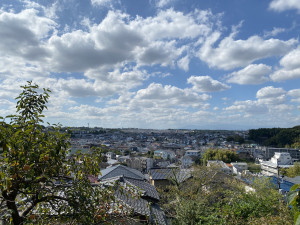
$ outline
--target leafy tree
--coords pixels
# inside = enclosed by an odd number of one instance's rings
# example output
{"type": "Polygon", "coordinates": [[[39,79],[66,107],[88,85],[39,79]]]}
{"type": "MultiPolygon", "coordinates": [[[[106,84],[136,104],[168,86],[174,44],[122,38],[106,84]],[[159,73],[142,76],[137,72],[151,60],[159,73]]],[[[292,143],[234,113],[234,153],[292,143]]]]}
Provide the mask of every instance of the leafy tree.
{"type": "Polygon", "coordinates": [[[239,160],[237,155],[236,152],[230,150],[218,149],[209,149],[204,153],[202,157],[205,164],[207,161],[208,160],[220,160],[226,162],[224,163],[228,163],[239,160]]]}
{"type": "Polygon", "coordinates": [[[234,141],[232,142],[238,142],[239,144],[243,144],[245,142],[244,138],[239,135],[234,135],[232,136],[228,136],[226,139],[226,141],[230,142],[234,141]]]}
{"type": "Polygon", "coordinates": [[[0,219],[7,221],[16,225],[29,223],[42,224],[48,223],[49,217],[54,221],[61,221],[68,220],[76,223],[91,224],[97,221],[102,221],[107,217],[106,208],[113,198],[107,189],[102,189],[99,187],[92,187],[87,175],[97,175],[99,172],[99,163],[101,163],[101,151],[94,151],[86,154],[78,153],[72,156],[68,155],[69,151],[68,132],[63,133],[59,132],[60,126],[54,125],[46,129],[41,125],[43,116],[43,110],[47,108],[46,104],[49,97],[50,90],[44,89],[41,91],[37,85],[28,82],[26,86],[20,86],[24,89],[17,99],[17,113],[0,119],[0,219]]]}
{"type": "Polygon", "coordinates": [[[293,146],[293,144],[298,142],[300,134],[300,126],[296,126],[292,128],[265,128],[255,129],[249,130],[249,139],[259,143],[259,144],[268,146],[281,147],[290,146],[295,147],[299,145],[297,145],[293,146]]]}
{"type": "Polygon", "coordinates": [[[294,165],[295,166],[292,166],[286,169],[284,168],[283,167],[280,171],[282,175],[290,177],[300,176],[300,164],[299,162],[295,162],[294,165]]]}
{"type": "Polygon", "coordinates": [[[288,204],[292,206],[292,209],[294,217],[294,224],[296,225],[300,225],[300,197],[299,199],[300,191],[300,184],[296,184],[292,186],[288,194],[287,199],[288,204]]]}
{"type": "Polygon", "coordinates": [[[167,214],[172,220],[172,224],[239,224],[292,224],[292,219],[288,208],[283,201],[283,197],[278,192],[271,184],[268,179],[256,179],[252,186],[256,190],[251,192],[246,192],[244,183],[230,176],[211,168],[205,167],[200,167],[195,170],[192,178],[177,186],[172,186],[168,187],[168,192],[162,192],[162,201],[167,214]]]}

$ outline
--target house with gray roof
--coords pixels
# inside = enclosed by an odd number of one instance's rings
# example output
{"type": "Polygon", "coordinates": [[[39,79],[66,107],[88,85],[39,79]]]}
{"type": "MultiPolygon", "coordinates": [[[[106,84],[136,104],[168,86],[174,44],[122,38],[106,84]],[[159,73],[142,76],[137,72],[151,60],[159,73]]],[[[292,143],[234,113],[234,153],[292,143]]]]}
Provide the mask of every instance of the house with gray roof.
{"type": "Polygon", "coordinates": [[[158,203],[160,199],[157,191],[155,187],[150,184],[146,182],[145,176],[139,171],[122,165],[119,165],[102,170],[98,178],[99,181],[104,187],[105,185],[117,187],[114,193],[115,197],[119,204],[121,203],[124,207],[128,209],[128,212],[134,212],[134,216],[138,216],[141,220],[145,221],[146,220],[152,224],[167,224],[166,216],[159,206],[158,203]]]}
{"type": "Polygon", "coordinates": [[[150,177],[150,182],[152,185],[157,187],[158,186],[162,187],[176,183],[178,184],[183,182],[191,177],[191,172],[189,169],[169,168],[152,168],[154,169],[150,169],[149,173],[150,177]]]}
{"type": "Polygon", "coordinates": [[[105,170],[101,170],[101,174],[97,177],[99,181],[111,178],[122,176],[129,178],[137,179],[141,180],[145,180],[145,176],[139,171],[122,165],[118,165],[103,169],[105,170]]]}

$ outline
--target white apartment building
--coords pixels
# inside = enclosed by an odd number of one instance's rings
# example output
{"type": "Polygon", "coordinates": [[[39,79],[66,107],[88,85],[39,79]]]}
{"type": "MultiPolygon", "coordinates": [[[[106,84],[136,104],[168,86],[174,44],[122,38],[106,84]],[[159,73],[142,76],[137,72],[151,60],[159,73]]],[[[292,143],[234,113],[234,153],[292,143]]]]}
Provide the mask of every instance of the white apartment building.
{"type": "Polygon", "coordinates": [[[268,161],[261,161],[261,164],[262,174],[268,176],[276,176],[278,173],[278,169],[281,168],[287,168],[293,165],[293,161],[292,158],[289,153],[283,152],[275,152],[274,156],[268,161]]]}

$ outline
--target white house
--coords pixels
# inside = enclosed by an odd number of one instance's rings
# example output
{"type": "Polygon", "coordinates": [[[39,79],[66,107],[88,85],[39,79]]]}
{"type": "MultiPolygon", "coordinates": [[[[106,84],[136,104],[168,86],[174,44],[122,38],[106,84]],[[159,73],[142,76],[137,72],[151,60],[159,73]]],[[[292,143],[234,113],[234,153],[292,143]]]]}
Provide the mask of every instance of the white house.
{"type": "Polygon", "coordinates": [[[237,162],[235,163],[231,163],[232,167],[233,173],[236,174],[240,173],[248,169],[248,164],[244,162],[237,162]]]}
{"type": "Polygon", "coordinates": [[[263,174],[267,176],[273,176],[278,174],[278,169],[281,168],[287,168],[291,166],[292,166],[293,162],[292,158],[289,153],[283,152],[275,152],[274,156],[268,161],[261,161],[260,163],[262,171],[262,175],[263,174]]]}

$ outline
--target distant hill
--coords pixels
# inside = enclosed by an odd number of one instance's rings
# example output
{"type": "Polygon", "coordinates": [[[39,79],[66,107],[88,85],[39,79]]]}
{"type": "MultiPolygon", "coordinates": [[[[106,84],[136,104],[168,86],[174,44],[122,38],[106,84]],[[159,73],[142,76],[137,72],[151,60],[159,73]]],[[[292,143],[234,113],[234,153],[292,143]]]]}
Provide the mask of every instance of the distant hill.
{"type": "Polygon", "coordinates": [[[299,140],[300,136],[300,126],[296,126],[292,128],[265,128],[253,129],[249,130],[249,140],[252,140],[260,144],[260,145],[276,147],[281,147],[290,146],[292,145],[299,140]]]}

